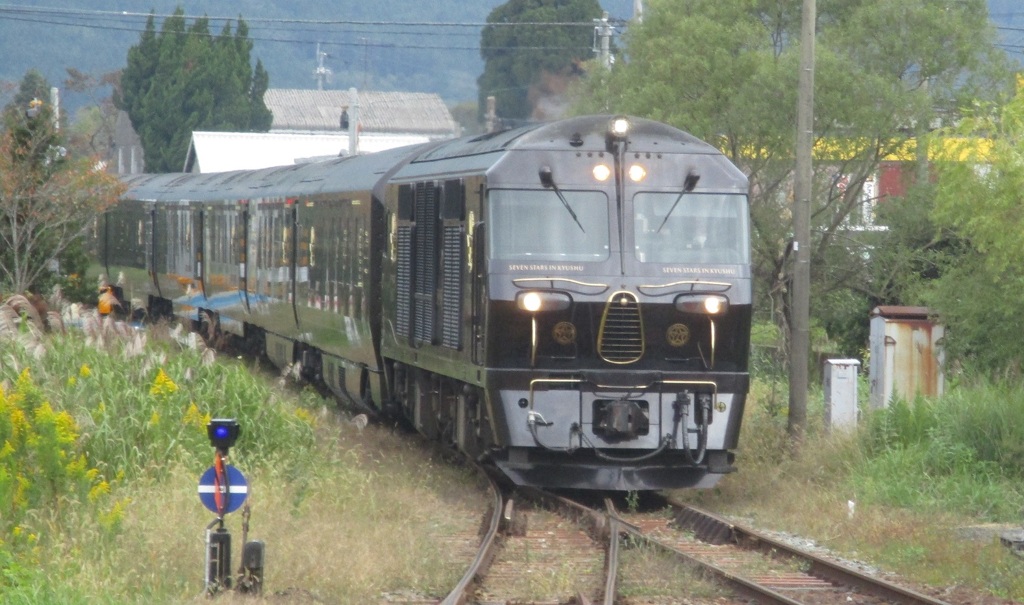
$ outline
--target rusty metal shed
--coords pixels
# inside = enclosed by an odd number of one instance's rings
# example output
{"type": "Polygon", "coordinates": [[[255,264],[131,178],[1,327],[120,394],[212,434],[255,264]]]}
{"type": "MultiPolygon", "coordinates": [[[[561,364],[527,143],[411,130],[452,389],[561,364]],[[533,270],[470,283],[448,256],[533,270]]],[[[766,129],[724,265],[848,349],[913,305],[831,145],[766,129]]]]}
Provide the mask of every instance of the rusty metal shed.
{"type": "Polygon", "coordinates": [[[886,407],[894,396],[910,401],[919,395],[929,397],[941,395],[944,389],[942,338],[944,334],[944,327],[933,321],[927,307],[879,306],[871,311],[869,353],[870,401],[873,408],[886,407]]]}

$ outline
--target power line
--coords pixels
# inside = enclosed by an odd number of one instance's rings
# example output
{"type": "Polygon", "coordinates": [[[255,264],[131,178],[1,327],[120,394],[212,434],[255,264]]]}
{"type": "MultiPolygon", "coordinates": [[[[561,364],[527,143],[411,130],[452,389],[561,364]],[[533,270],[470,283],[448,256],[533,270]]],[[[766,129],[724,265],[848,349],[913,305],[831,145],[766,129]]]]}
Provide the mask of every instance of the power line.
{"type": "MultiPolygon", "coordinates": [[[[479,28],[491,26],[561,26],[593,27],[593,22],[527,22],[505,23],[368,21],[346,20],[323,20],[280,18],[242,18],[249,30],[248,40],[272,43],[307,44],[310,36],[318,37],[329,33],[333,38],[339,35],[364,36],[369,33],[381,36],[414,36],[418,38],[442,37],[450,40],[452,36],[480,36],[479,32],[436,31],[436,28],[479,28]],[[321,28],[340,25],[356,28],[370,28],[369,32],[362,29],[333,30],[325,33],[321,28]],[[299,34],[303,38],[283,37],[279,34],[299,34]],[[403,31],[402,28],[410,29],[421,28],[417,31],[403,31]]],[[[126,11],[108,11],[0,5],[0,20],[108,31],[117,31],[141,34],[151,14],[126,11]]],[[[334,46],[353,47],[397,48],[415,50],[480,51],[480,44],[471,45],[374,42],[361,39],[353,42],[337,41],[323,42],[334,46]]],[[[574,46],[515,46],[503,47],[487,46],[488,50],[589,51],[590,47],[574,46]]],[[[238,18],[180,15],[185,21],[203,19],[212,23],[221,21],[238,22],[238,18]]],[[[177,15],[157,15],[153,17],[165,19],[177,15]]],[[[211,32],[210,37],[219,35],[211,32]]]]}
{"type": "MultiPolygon", "coordinates": [[[[357,20],[242,17],[247,24],[259,23],[270,24],[295,24],[325,26],[345,25],[374,27],[379,26],[424,27],[466,27],[470,28],[493,27],[541,26],[564,27],[593,27],[592,21],[584,22],[445,22],[377,20],[369,21],[357,20]]],[[[58,16],[79,16],[87,18],[147,19],[152,16],[163,20],[177,15],[170,14],[158,14],[124,11],[109,11],[40,7],[29,7],[13,5],[0,5],[0,19],[4,13],[49,15],[58,16]]],[[[181,15],[186,20],[206,18],[212,21],[238,21],[236,17],[181,15]]]]}
{"type": "MultiPolygon", "coordinates": [[[[479,51],[480,45],[469,46],[414,44],[387,42],[372,42],[360,40],[351,42],[339,41],[322,42],[326,45],[361,47],[368,46],[378,48],[394,48],[418,50],[454,50],[479,51]]],[[[134,33],[142,33],[145,29],[126,27],[104,26],[91,25],[80,23],[69,23],[23,18],[4,17],[0,14],[0,20],[4,19],[17,21],[50,25],[59,25],[111,31],[122,31],[134,33]]],[[[486,46],[490,50],[591,50],[591,47],[538,46],[486,46]]],[[[250,35],[246,38],[253,41],[306,44],[310,42],[308,38],[288,38],[250,35]]],[[[209,32],[208,37],[218,37],[218,33],[209,32]]],[[[422,34],[404,34],[400,35],[414,35],[421,38],[422,34]]],[[[362,32],[345,32],[353,34],[362,32]]]]}

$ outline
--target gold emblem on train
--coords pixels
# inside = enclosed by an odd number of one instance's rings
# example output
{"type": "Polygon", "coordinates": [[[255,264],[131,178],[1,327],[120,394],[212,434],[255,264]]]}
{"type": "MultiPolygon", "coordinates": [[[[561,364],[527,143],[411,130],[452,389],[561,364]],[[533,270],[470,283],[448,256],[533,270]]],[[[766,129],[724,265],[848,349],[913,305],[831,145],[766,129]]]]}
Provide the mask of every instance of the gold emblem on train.
{"type": "Polygon", "coordinates": [[[558,323],[553,327],[552,336],[556,343],[563,346],[567,346],[573,344],[576,340],[577,333],[574,324],[567,321],[563,321],[558,323]]]}
{"type": "Polygon", "coordinates": [[[671,346],[680,347],[684,346],[690,339],[690,330],[685,324],[677,323],[669,326],[666,332],[666,337],[667,341],[671,346]]]}

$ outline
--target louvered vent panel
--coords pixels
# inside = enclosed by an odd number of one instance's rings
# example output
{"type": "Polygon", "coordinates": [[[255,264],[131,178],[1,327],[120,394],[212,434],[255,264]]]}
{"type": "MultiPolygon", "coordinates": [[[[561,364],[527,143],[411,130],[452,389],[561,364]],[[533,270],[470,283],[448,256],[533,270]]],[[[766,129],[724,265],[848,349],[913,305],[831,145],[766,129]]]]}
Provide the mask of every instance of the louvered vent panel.
{"type": "Polygon", "coordinates": [[[412,252],[412,229],[408,226],[402,226],[397,229],[397,252],[396,289],[397,304],[396,309],[396,331],[400,336],[410,337],[410,311],[412,286],[411,282],[412,252]]]}
{"type": "Polygon", "coordinates": [[[420,183],[416,185],[415,215],[417,224],[415,262],[416,266],[415,281],[415,319],[413,328],[416,340],[425,343],[433,343],[435,306],[434,297],[437,279],[437,242],[436,223],[438,215],[436,190],[433,183],[420,183]]]}
{"type": "Polygon", "coordinates": [[[461,272],[463,263],[462,252],[462,228],[458,225],[444,226],[443,239],[442,286],[443,290],[442,329],[442,344],[447,347],[457,349],[461,348],[461,315],[462,287],[461,272]]]}
{"type": "Polygon", "coordinates": [[[631,292],[617,292],[611,297],[606,305],[601,324],[601,331],[598,338],[598,351],[602,358],[611,363],[626,364],[635,362],[643,356],[644,346],[642,317],[637,299],[631,292]]]}

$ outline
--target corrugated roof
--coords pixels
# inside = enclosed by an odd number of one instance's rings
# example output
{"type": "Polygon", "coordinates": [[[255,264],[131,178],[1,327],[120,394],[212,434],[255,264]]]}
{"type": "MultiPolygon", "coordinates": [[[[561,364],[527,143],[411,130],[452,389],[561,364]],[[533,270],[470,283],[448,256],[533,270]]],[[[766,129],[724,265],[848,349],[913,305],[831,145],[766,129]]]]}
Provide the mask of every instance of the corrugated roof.
{"type": "MultiPolygon", "coordinates": [[[[357,94],[359,107],[359,119],[363,133],[411,133],[426,134],[434,138],[456,137],[460,128],[440,96],[432,93],[360,91],[357,94]]],[[[330,90],[280,89],[267,89],[263,100],[273,114],[272,130],[327,131],[339,131],[342,109],[353,105],[349,91],[330,90]]]]}
{"type": "MultiPolygon", "coordinates": [[[[296,133],[278,132],[256,133],[213,132],[195,131],[192,138],[184,167],[185,172],[217,173],[235,170],[254,169],[291,165],[308,161],[347,154],[349,147],[348,133],[296,133]]],[[[403,146],[427,142],[429,137],[422,134],[396,134],[364,133],[359,136],[359,153],[371,153],[403,146]]]]}

